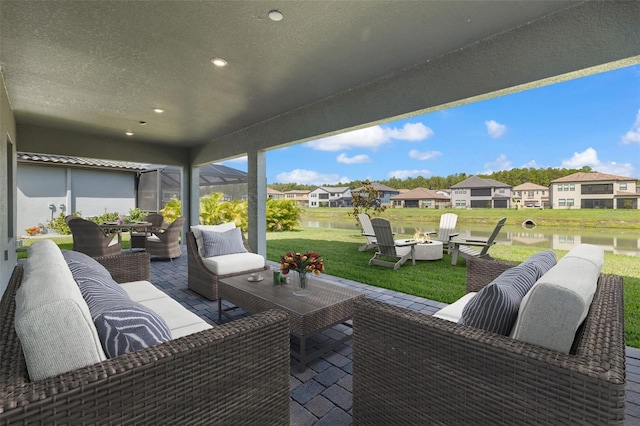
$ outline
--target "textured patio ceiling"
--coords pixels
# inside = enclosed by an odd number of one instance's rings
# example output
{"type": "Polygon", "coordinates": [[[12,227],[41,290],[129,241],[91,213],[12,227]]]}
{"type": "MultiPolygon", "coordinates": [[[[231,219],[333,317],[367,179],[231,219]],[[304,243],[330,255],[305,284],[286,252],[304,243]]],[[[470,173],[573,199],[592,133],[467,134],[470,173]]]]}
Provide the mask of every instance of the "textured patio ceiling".
{"type": "Polygon", "coordinates": [[[0,63],[18,127],[20,150],[166,163],[204,162],[244,153],[250,145],[264,148],[294,142],[467,98],[639,54],[628,32],[628,22],[638,10],[638,2],[530,1],[120,1],[2,0],[0,7],[0,63]],[[282,21],[272,21],[267,14],[276,8],[284,15],[282,21]],[[229,65],[220,69],[211,63],[213,57],[225,58],[229,65]],[[166,158],[148,159],[149,155],[163,151],[166,158]]]}

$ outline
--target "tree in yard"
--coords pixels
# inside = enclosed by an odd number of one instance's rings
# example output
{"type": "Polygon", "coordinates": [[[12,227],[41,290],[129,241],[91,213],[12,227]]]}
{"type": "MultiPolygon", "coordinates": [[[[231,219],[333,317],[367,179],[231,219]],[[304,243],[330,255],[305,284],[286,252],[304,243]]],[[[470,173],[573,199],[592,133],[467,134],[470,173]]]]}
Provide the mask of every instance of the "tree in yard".
{"type": "Polygon", "coordinates": [[[354,208],[348,214],[356,218],[358,214],[362,213],[369,214],[370,210],[375,215],[379,215],[387,208],[381,204],[380,198],[382,194],[374,188],[373,184],[368,180],[364,180],[362,189],[360,191],[352,193],[353,199],[352,203],[354,208]]]}

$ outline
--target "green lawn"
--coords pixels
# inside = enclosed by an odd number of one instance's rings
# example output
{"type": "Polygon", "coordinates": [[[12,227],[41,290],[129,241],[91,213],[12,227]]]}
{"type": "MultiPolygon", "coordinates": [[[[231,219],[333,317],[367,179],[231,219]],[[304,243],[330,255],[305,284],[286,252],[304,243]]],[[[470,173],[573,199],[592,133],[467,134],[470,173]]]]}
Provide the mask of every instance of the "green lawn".
{"type": "MultiPolygon", "coordinates": [[[[417,262],[415,266],[407,263],[396,272],[389,268],[368,265],[368,260],[373,256],[373,251],[358,252],[358,247],[366,241],[356,230],[305,228],[297,232],[267,233],[267,258],[272,261],[279,261],[280,256],[289,251],[314,251],[319,253],[325,261],[326,273],[364,283],[411,294],[446,303],[451,303],[465,294],[466,265],[463,260],[453,267],[450,263],[451,257],[445,253],[442,261],[417,262]]],[[[623,276],[625,297],[625,328],[627,345],[640,348],[640,257],[610,254],[606,252],[603,273],[623,276]]],[[[520,262],[541,249],[516,246],[496,245],[489,251],[494,258],[505,261],[520,262]]],[[[567,251],[554,250],[560,259],[567,251]]]]}

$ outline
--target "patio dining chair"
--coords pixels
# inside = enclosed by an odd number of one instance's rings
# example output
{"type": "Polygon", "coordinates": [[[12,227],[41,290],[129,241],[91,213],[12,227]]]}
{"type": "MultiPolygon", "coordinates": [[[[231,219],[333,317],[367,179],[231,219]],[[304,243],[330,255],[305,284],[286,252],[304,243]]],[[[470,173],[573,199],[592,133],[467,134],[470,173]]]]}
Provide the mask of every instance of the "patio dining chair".
{"type": "Polygon", "coordinates": [[[415,266],[415,245],[419,242],[416,240],[394,240],[394,235],[391,228],[390,222],[385,219],[379,218],[375,218],[371,220],[377,243],[378,250],[370,260],[368,265],[378,265],[387,267],[391,267],[396,271],[410,258],[415,266]]]}
{"type": "Polygon", "coordinates": [[[163,232],[157,231],[153,232],[152,235],[147,237],[145,241],[146,250],[150,255],[172,259],[181,256],[181,249],[179,239],[186,218],[182,216],[179,217],[166,228],[163,232]]]}
{"type": "Polygon", "coordinates": [[[75,217],[68,220],[68,225],[71,230],[73,239],[73,250],[84,253],[92,257],[112,255],[120,254],[122,249],[121,236],[119,232],[115,236],[112,234],[105,234],[98,224],[79,217],[75,217]]]}
{"type": "Polygon", "coordinates": [[[493,259],[489,256],[488,251],[491,246],[495,244],[495,239],[506,221],[506,217],[499,221],[489,237],[486,239],[478,237],[463,239],[457,239],[455,238],[451,240],[452,248],[452,265],[456,265],[458,256],[461,256],[466,259],[475,258],[493,259]]]}
{"type": "Polygon", "coordinates": [[[150,213],[143,218],[144,221],[153,224],[144,232],[131,232],[131,248],[137,248],[146,249],[146,238],[151,235],[151,232],[160,231],[165,218],[161,214],[157,213],[150,213]]]}

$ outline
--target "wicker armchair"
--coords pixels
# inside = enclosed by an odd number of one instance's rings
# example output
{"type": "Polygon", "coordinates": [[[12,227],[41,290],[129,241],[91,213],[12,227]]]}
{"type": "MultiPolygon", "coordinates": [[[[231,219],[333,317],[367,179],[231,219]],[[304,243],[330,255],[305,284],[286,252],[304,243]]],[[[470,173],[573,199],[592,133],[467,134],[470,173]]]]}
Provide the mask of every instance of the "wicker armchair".
{"type": "MultiPolygon", "coordinates": [[[[354,302],[354,365],[353,380],[354,424],[369,425],[404,424],[485,424],[498,425],[541,424],[624,425],[625,383],[625,358],[623,286],[621,277],[601,275],[590,310],[576,338],[570,354],[561,353],[468,326],[443,320],[421,313],[369,299],[354,302]]],[[[467,264],[467,291],[478,291],[511,265],[494,261],[470,259],[467,264]]]]}
{"type": "MultiPolygon", "coordinates": [[[[0,304],[0,424],[242,424],[289,425],[289,324],[287,315],[283,311],[273,310],[251,316],[187,336],[36,382],[29,380],[21,345],[14,329],[15,294],[21,283],[24,267],[17,265],[0,304]]],[[[144,252],[95,258],[109,270],[116,281],[123,282],[149,279],[149,255],[144,252]]]]}
{"type": "Polygon", "coordinates": [[[152,224],[145,232],[132,232],[130,242],[132,248],[139,248],[146,249],[146,239],[148,235],[152,232],[160,231],[165,218],[161,214],[157,213],[151,213],[144,217],[144,221],[148,222],[152,224]]]}
{"type": "Polygon", "coordinates": [[[117,242],[114,242],[114,234],[105,234],[101,228],[96,223],[78,217],[74,218],[72,217],[67,222],[73,237],[73,250],[81,252],[93,257],[120,254],[122,249],[121,238],[121,234],[117,232],[117,242]]]}
{"type": "MultiPolygon", "coordinates": [[[[264,271],[270,269],[267,264],[262,268],[248,270],[232,274],[222,275],[218,275],[209,270],[204,264],[199,254],[194,234],[191,231],[186,234],[187,243],[188,263],[188,287],[199,294],[211,300],[216,300],[219,298],[218,293],[218,280],[227,277],[249,273],[264,271]]],[[[249,252],[251,250],[243,234],[243,242],[245,247],[249,252]]]]}
{"type": "Polygon", "coordinates": [[[179,217],[173,222],[162,232],[153,232],[151,236],[146,238],[145,244],[147,252],[151,255],[172,259],[181,256],[181,250],[179,241],[179,237],[183,227],[186,217],[179,217]]]}

